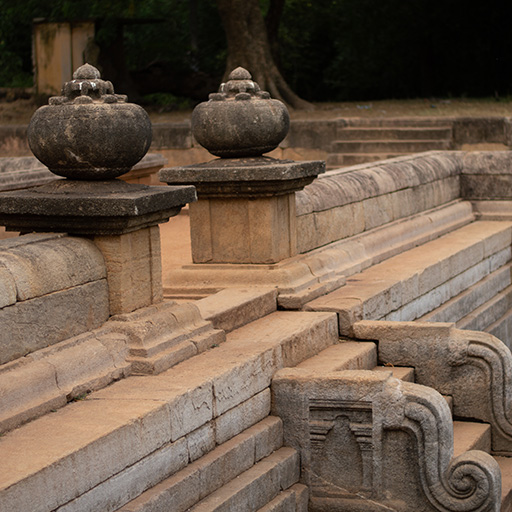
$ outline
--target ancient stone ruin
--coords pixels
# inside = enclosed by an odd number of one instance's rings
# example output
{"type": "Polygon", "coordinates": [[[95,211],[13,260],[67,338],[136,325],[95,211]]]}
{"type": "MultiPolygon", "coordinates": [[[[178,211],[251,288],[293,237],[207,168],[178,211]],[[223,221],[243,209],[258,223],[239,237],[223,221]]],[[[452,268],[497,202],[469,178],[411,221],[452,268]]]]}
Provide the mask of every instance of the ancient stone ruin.
{"type": "Polygon", "coordinates": [[[290,125],[286,109],[258,87],[246,70],[239,68],[192,116],[195,138],[218,158],[203,163],[163,168],[159,187],[130,183],[120,179],[136,169],[162,167],[159,157],[147,154],[152,130],[144,111],[119,94],[89,65],[79,68],[61,94],[36,113],[29,129],[29,142],[41,164],[28,157],[1,167],[0,220],[5,227],[22,235],[0,241],[0,430],[0,512],[61,512],[252,511],[257,512],[512,511],[512,152],[433,151],[325,172],[325,162],[280,160],[263,155],[280,144],[290,125]],[[176,215],[189,203],[192,263],[162,268],[160,225],[176,215]]]}

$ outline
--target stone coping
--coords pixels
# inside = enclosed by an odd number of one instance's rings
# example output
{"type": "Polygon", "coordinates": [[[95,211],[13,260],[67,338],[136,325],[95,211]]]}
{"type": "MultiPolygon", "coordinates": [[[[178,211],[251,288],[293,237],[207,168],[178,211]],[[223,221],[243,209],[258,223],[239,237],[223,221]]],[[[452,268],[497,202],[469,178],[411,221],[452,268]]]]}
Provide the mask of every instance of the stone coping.
{"type": "Polygon", "coordinates": [[[313,161],[297,162],[289,160],[279,160],[267,157],[257,157],[255,158],[219,158],[209,162],[181,167],[165,168],[159,172],[159,180],[175,185],[193,185],[197,188],[199,197],[235,197],[272,196],[297,191],[313,181],[319,174],[325,172],[325,161],[313,161]]]}
{"type": "Polygon", "coordinates": [[[461,187],[461,199],[484,199],[501,200],[511,198],[512,162],[512,151],[485,151],[473,152],[451,151],[432,151],[412,156],[400,157],[375,163],[369,163],[356,166],[328,171],[296,195],[297,215],[304,215],[362,201],[368,199],[452,177],[460,176],[467,185],[461,187]],[[503,185],[486,184],[484,192],[477,185],[470,187],[470,179],[466,176],[486,175],[503,185]]]}
{"type": "Polygon", "coordinates": [[[91,182],[57,179],[42,186],[28,189],[2,193],[0,205],[0,222],[12,231],[67,232],[77,234],[121,234],[167,221],[171,217],[177,214],[184,205],[197,199],[194,187],[160,187],[131,184],[118,180],[91,182]]]}

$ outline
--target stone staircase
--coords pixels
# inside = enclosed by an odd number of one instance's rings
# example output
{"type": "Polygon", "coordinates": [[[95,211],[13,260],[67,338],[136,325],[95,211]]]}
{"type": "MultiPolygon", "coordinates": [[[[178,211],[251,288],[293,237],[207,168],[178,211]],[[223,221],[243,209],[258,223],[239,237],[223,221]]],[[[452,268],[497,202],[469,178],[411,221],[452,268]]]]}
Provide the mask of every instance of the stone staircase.
{"type": "MultiPolygon", "coordinates": [[[[412,394],[419,379],[435,409],[441,411],[440,423],[445,432],[453,431],[453,443],[447,449],[451,460],[471,454],[470,463],[475,465],[474,450],[497,453],[493,479],[502,469],[502,512],[512,510],[512,459],[505,457],[503,447],[494,448],[491,442],[492,424],[470,412],[462,420],[460,403],[447,391],[439,403],[435,389],[425,387],[420,366],[383,359],[383,341],[372,333],[364,335],[359,327],[365,318],[400,325],[403,320],[430,315],[438,320],[447,306],[464,318],[464,308],[476,306],[460,286],[470,278],[479,291],[468,291],[471,297],[481,297],[482,306],[494,298],[488,289],[508,291],[512,222],[478,220],[351,275],[343,288],[309,303],[306,311],[278,311],[275,289],[227,290],[195,302],[203,318],[225,332],[217,345],[156,375],[130,376],[4,434],[0,439],[0,512],[93,512],[210,511],[238,510],[259,512],[320,510],[309,497],[307,474],[304,470],[304,455],[290,436],[286,412],[278,409],[269,389],[274,375],[293,371],[307,375],[354,379],[362,390],[369,375],[374,384],[385,387],[396,381],[405,382],[407,393],[412,394]],[[449,406],[454,402],[456,421],[451,420],[449,406]]],[[[395,457],[415,460],[415,448],[394,440],[395,457]]],[[[367,440],[372,425],[362,422],[359,437],[367,440]]],[[[364,413],[350,391],[348,401],[357,414],[364,413]]],[[[365,493],[362,507],[353,510],[386,510],[372,502],[370,509],[363,507],[368,497],[365,493]]],[[[410,486],[416,494],[420,484],[411,477],[410,486]]],[[[400,503],[392,503],[394,510],[409,510],[400,503]]],[[[489,457],[479,462],[488,469],[489,457]]],[[[411,465],[395,471],[411,472],[411,465]]],[[[446,463],[447,455],[437,454],[446,463]]],[[[477,397],[478,403],[489,399],[477,397]]],[[[491,326],[500,320],[492,318],[491,326]]]]}
{"type": "Polygon", "coordinates": [[[298,483],[300,467],[296,450],[283,446],[282,421],[270,415],[270,381],[279,368],[295,365],[338,341],[336,315],[329,313],[276,311],[276,293],[269,289],[242,295],[238,308],[219,298],[218,303],[206,298],[199,306],[215,325],[224,325],[229,332],[225,341],[203,353],[192,357],[157,375],[131,376],[81,398],[2,435],[0,441],[0,512],[143,511],[206,511],[236,510],[269,512],[274,510],[307,511],[308,488],[298,483]]]}
{"type": "MultiPolygon", "coordinates": [[[[303,445],[296,428],[297,418],[303,413],[286,384],[293,383],[295,394],[308,396],[310,403],[317,402],[323,403],[324,409],[337,407],[343,402],[353,409],[359,410],[361,415],[367,400],[366,379],[371,380],[370,375],[386,375],[404,382],[415,383],[415,367],[385,366],[380,365],[377,343],[369,341],[343,341],[339,344],[329,347],[315,356],[300,363],[295,368],[279,371],[275,378],[273,390],[274,413],[281,416],[285,423],[285,443],[295,446],[300,452],[303,445]],[[339,380],[327,384],[322,399],[310,391],[304,382],[318,382],[324,378],[334,380],[334,374],[339,380]],[[344,378],[355,380],[364,396],[357,400],[342,383],[344,378]]],[[[401,503],[388,489],[386,499],[378,500],[379,489],[350,491],[350,478],[345,488],[333,492],[338,495],[334,500],[332,489],[329,493],[325,487],[318,488],[315,494],[315,483],[314,454],[313,440],[307,457],[302,451],[303,469],[303,479],[313,490],[309,510],[313,512],[327,510],[369,511],[380,510],[452,510],[443,508],[426,508],[417,502],[401,503]]],[[[454,460],[476,450],[492,454],[491,433],[492,427],[487,423],[447,418],[448,427],[453,433],[450,446],[442,447],[454,460]]],[[[500,510],[506,512],[512,510],[512,458],[497,455],[494,459],[502,472],[501,508],[478,508],[480,510],[500,510]]],[[[413,489],[412,493],[421,494],[421,485],[417,482],[411,483],[414,479],[402,474],[401,491],[406,498],[409,484],[413,489]]],[[[364,436],[362,427],[357,428],[355,424],[360,417],[349,415],[350,428],[356,436],[364,436]]],[[[404,456],[408,445],[402,441],[394,445],[394,451],[404,456]]],[[[379,457],[378,435],[367,450],[376,452],[375,458],[379,457]]],[[[416,473],[419,463],[415,458],[408,470],[416,473]]],[[[310,428],[322,430],[318,421],[310,420],[310,428]]],[[[446,404],[452,410],[452,396],[443,395],[446,404]]],[[[477,508],[467,508],[460,504],[455,510],[477,510],[477,508]]],[[[338,418],[344,416],[342,408],[334,416],[338,418]]],[[[375,425],[367,424],[365,428],[376,431],[375,425]]],[[[374,405],[374,421],[378,414],[375,410],[378,406],[374,405]]],[[[322,422],[329,415],[324,410],[322,422]]],[[[356,464],[347,471],[357,471],[356,464]]],[[[335,427],[328,435],[335,436],[335,427]]],[[[368,322],[376,327],[380,322],[368,322]]],[[[328,437],[321,440],[327,444],[328,437]]],[[[428,432],[422,434],[428,437],[428,432]]]]}
{"type": "Polygon", "coordinates": [[[421,121],[395,120],[391,119],[373,124],[368,120],[363,124],[350,125],[344,128],[339,129],[337,133],[337,140],[332,142],[330,152],[327,158],[327,168],[334,168],[354,165],[421,152],[436,150],[452,149],[452,127],[447,124],[421,126],[421,121]]]}

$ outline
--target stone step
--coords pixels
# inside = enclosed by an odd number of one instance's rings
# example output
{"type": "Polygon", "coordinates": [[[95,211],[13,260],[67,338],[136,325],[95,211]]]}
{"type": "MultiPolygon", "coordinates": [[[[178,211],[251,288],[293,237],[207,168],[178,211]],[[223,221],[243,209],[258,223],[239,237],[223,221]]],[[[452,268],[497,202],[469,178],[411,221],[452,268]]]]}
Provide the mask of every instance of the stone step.
{"type": "Polygon", "coordinates": [[[187,466],[183,469],[149,489],[121,508],[119,512],[165,512],[171,510],[175,512],[184,512],[252,467],[256,463],[263,459],[282,447],[282,423],[280,419],[275,417],[268,417],[187,466]]]}
{"type": "Polygon", "coordinates": [[[350,141],[336,141],[331,144],[331,153],[346,153],[350,154],[357,153],[377,153],[375,154],[389,153],[398,154],[423,152],[433,150],[445,150],[450,149],[451,144],[449,140],[364,140],[357,141],[354,140],[350,141]]]}
{"type": "Polygon", "coordinates": [[[451,128],[451,120],[449,119],[430,117],[421,118],[417,117],[402,117],[394,118],[387,117],[383,118],[363,118],[351,119],[349,123],[349,127],[424,127],[451,128]]]}
{"type": "Polygon", "coordinates": [[[281,492],[276,498],[260,509],[256,512],[308,512],[308,498],[309,492],[307,486],[300,484],[296,484],[288,489],[281,492]]]}
{"type": "Polygon", "coordinates": [[[248,324],[277,310],[277,291],[274,287],[269,289],[265,288],[253,287],[251,288],[232,288],[224,290],[197,301],[195,303],[204,319],[211,322],[216,329],[221,329],[226,332],[230,332],[238,328],[248,324]]]}
{"type": "Polygon", "coordinates": [[[304,309],[314,311],[337,311],[339,319],[341,335],[351,336],[351,327],[354,322],[365,319],[411,321],[420,318],[459,294],[467,287],[484,278],[506,262],[512,239],[512,223],[495,221],[476,221],[420,246],[401,253],[348,278],[346,286],[306,304],[304,309]]]}
{"type": "Polygon", "coordinates": [[[414,382],[414,368],[407,367],[387,366],[377,366],[373,368],[373,371],[391,371],[392,375],[396,378],[408,382],[414,382]]]}
{"type": "Polygon", "coordinates": [[[377,365],[377,351],[375,343],[367,342],[360,342],[342,341],[341,343],[332,346],[322,351],[297,365],[298,368],[314,371],[318,371],[329,372],[343,370],[372,369],[377,365]]]}
{"type": "Polygon", "coordinates": [[[221,345],[189,359],[157,375],[129,377],[88,395],[86,399],[75,402],[11,431],[0,438],[0,511],[63,512],[107,512],[116,510],[162,480],[187,466],[188,462],[196,459],[198,450],[205,454],[268,416],[270,412],[270,382],[275,372],[286,366],[294,366],[338,341],[336,317],[333,313],[287,312],[279,311],[230,333],[221,345]],[[58,486],[48,485],[49,481],[58,482],[58,486]]]}
{"type": "Polygon", "coordinates": [[[502,264],[511,257],[511,249],[505,249],[490,262],[493,268],[497,265],[503,265],[469,287],[431,312],[421,317],[419,321],[438,322],[455,322],[458,328],[474,330],[484,330],[506,313],[509,301],[508,296],[512,294],[512,264],[502,264]],[[503,303],[501,309],[496,302],[498,295],[503,303]]]}
{"type": "Polygon", "coordinates": [[[490,453],[491,449],[491,430],[490,425],[483,423],[479,423],[463,421],[454,421],[453,424],[454,446],[454,458],[469,450],[481,450],[490,453]]]}
{"type": "Polygon", "coordinates": [[[260,462],[207,497],[189,510],[193,512],[222,512],[230,510],[234,511],[255,512],[276,498],[282,490],[286,490],[298,482],[300,473],[300,463],[299,456],[296,450],[292,448],[281,448],[260,462]]]}
{"type": "Polygon", "coordinates": [[[452,136],[452,129],[449,127],[347,127],[338,131],[337,138],[339,141],[358,140],[450,140],[452,136]]]}
{"type": "MultiPolygon", "coordinates": [[[[476,308],[469,314],[457,321],[457,327],[462,329],[475,330],[484,330],[495,336],[506,344],[512,350],[512,284],[501,290],[501,283],[500,282],[499,292],[480,306],[476,308]]],[[[504,276],[505,281],[510,278],[509,274],[504,276]]]]}

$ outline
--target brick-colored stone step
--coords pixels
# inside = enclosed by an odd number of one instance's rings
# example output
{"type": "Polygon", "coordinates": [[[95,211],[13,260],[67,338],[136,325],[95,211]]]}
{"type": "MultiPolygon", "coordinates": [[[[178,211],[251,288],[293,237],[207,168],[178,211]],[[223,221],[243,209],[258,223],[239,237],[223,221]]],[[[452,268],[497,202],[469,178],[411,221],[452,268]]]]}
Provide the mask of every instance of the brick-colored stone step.
{"type": "Polygon", "coordinates": [[[377,355],[376,344],[369,342],[358,342],[342,341],[340,344],[331,346],[299,364],[296,367],[316,371],[329,372],[342,370],[373,369],[377,363],[377,355]]]}
{"type": "Polygon", "coordinates": [[[403,153],[414,153],[435,150],[443,150],[450,149],[450,140],[435,140],[384,140],[336,141],[332,143],[331,150],[332,153],[375,153],[379,154],[386,153],[392,153],[396,154],[403,153]]]}
{"type": "Polygon", "coordinates": [[[452,131],[451,127],[347,127],[338,131],[337,138],[339,141],[346,140],[447,140],[451,139],[452,131]]]}
{"type": "Polygon", "coordinates": [[[163,479],[179,471],[196,458],[198,449],[206,453],[265,418],[270,412],[270,382],[275,372],[283,367],[297,364],[338,341],[336,318],[332,313],[277,312],[228,334],[226,341],[219,346],[185,361],[157,375],[130,377],[89,395],[85,400],[75,402],[11,431],[0,438],[0,512],[49,512],[60,508],[60,512],[114,511],[163,479]],[[48,486],[47,481],[59,482],[59,486],[48,486]],[[208,441],[196,446],[203,435],[208,441]]]}
{"type": "Polygon", "coordinates": [[[449,233],[425,244],[392,257],[348,278],[345,286],[331,293],[312,301],[305,306],[305,310],[322,311],[336,311],[340,320],[340,334],[351,336],[351,324],[362,319],[411,321],[421,317],[434,310],[463,291],[469,283],[475,283],[484,278],[493,270],[493,261],[497,261],[510,247],[512,240],[512,223],[505,221],[477,221],[449,233]]]}
{"type": "Polygon", "coordinates": [[[491,430],[490,425],[483,423],[478,423],[462,421],[453,421],[454,447],[454,458],[469,450],[481,450],[490,453],[491,449],[491,430]]]}
{"type": "Polygon", "coordinates": [[[228,510],[250,512],[255,512],[273,500],[281,491],[289,488],[298,482],[300,473],[300,460],[297,451],[292,448],[281,448],[218,490],[213,493],[190,509],[190,512],[223,512],[228,510]]]}
{"type": "Polygon", "coordinates": [[[119,512],[166,512],[170,510],[174,512],[184,512],[249,469],[256,463],[282,447],[282,423],[280,419],[273,417],[268,417],[187,466],[183,469],[149,489],[121,508],[119,512]]]}
{"type": "Polygon", "coordinates": [[[309,492],[307,486],[300,484],[296,484],[288,489],[281,492],[276,498],[260,509],[256,512],[308,512],[308,500],[309,492]]]}
{"type": "Polygon", "coordinates": [[[197,301],[195,304],[199,309],[203,318],[208,321],[211,321],[215,328],[230,332],[249,323],[265,316],[277,310],[277,292],[275,288],[269,289],[254,287],[256,288],[242,288],[244,289],[231,288],[224,290],[197,301]]]}

